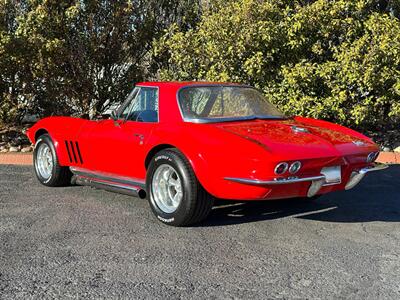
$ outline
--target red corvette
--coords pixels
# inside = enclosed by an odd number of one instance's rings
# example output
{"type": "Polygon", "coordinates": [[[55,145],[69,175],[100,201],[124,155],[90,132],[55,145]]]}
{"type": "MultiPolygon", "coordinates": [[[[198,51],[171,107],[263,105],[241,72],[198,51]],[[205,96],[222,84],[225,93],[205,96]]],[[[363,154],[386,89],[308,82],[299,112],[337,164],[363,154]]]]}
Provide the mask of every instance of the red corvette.
{"type": "Polygon", "coordinates": [[[214,198],[238,200],[257,200],[291,198],[312,198],[325,193],[353,188],[368,172],[385,169],[386,165],[374,163],[378,153],[378,146],[365,136],[342,126],[310,118],[285,116],[265,99],[261,93],[252,87],[236,84],[193,82],[148,82],[137,85],[123,104],[108,119],[90,120],[68,117],[50,117],[37,122],[28,132],[28,138],[35,144],[34,159],[34,168],[39,181],[46,186],[59,186],[69,184],[88,185],[147,198],[153,211],[159,220],[170,225],[180,226],[192,224],[205,218],[211,210],[214,198]]]}

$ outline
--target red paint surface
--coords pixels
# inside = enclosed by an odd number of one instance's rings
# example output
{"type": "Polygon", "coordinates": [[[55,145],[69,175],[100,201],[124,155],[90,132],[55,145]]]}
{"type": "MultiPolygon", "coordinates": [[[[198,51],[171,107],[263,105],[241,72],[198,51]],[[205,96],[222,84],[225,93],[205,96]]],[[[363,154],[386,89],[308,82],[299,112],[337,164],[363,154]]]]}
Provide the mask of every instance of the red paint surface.
{"type": "Polygon", "coordinates": [[[327,122],[308,118],[296,117],[290,120],[260,120],[203,124],[184,122],[177,103],[177,91],[183,86],[197,83],[160,83],[154,82],[138,84],[142,86],[159,86],[159,123],[148,123],[128,121],[117,124],[112,120],[93,121],[67,117],[52,117],[41,120],[28,131],[28,136],[34,144],[36,131],[45,129],[54,141],[60,163],[65,166],[79,166],[90,170],[105,172],[121,176],[129,177],[144,181],[146,176],[145,161],[152,149],[165,144],[170,145],[180,150],[189,160],[200,182],[208,192],[219,198],[248,200],[257,199],[275,199],[300,196],[305,196],[310,183],[306,182],[297,184],[276,186],[251,186],[227,181],[223,177],[235,177],[268,180],[275,178],[274,169],[276,164],[283,161],[290,162],[300,160],[304,166],[295,176],[304,176],[319,175],[322,167],[340,165],[342,169],[342,184],[322,188],[320,194],[343,189],[353,169],[367,166],[366,158],[369,153],[378,150],[378,146],[361,134],[345,127],[327,122]],[[83,163],[70,162],[64,141],[79,142],[83,163]],[[309,129],[309,133],[294,133],[290,128],[294,125],[309,129]],[[360,147],[351,142],[355,140],[361,140],[366,144],[360,147]],[[139,134],[144,136],[143,143],[140,143],[139,134]]]}

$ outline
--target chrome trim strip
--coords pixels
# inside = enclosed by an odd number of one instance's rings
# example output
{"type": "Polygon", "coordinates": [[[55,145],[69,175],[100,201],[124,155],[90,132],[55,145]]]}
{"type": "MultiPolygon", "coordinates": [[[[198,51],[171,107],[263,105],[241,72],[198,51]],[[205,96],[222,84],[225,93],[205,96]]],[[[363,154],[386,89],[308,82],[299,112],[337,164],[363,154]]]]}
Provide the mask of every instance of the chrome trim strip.
{"type": "MultiPolygon", "coordinates": [[[[198,118],[189,118],[183,117],[183,121],[188,123],[205,124],[215,123],[232,122],[237,122],[248,121],[257,120],[257,118],[253,117],[254,116],[251,116],[247,117],[236,117],[216,118],[207,119],[207,118],[200,119],[198,118]]],[[[261,118],[261,117],[258,119],[266,120],[285,120],[288,118],[278,117],[274,117],[273,116],[266,118],[261,118]]]]}
{"type": "Polygon", "coordinates": [[[121,189],[124,189],[132,191],[137,191],[141,188],[137,186],[133,186],[112,182],[108,182],[101,179],[96,178],[92,178],[80,175],[75,175],[77,176],[77,180],[80,181],[91,183],[94,183],[107,186],[113,187],[121,189]]]}
{"type": "Polygon", "coordinates": [[[373,166],[369,167],[366,167],[361,169],[357,171],[360,174],[365,174],[370,172],[383,170],[389,167],[388,165],[381,163],[374,163],[373,166]]]}
{"type": "Polygon", "coordinates": [[[264,180],[253,179],[239,178],[230,177],[226,177],[223,179],[227,180],[240,183],[254,185],[281,185],[297,183],[302,182],[325,180],[325,176],[321,175],[317,176],[308,177],[300,178],[296,178],[272,180],[268,180],[264,181],[264,180]]]}
{"type": "Polygon", "coordinates": [[[145,187],[145,183],[143,182],[138,181],[132,178],[126,177],[116,176],[112,174],[104,174],[81,168],[71,167],[70,168],[71,172],[76,175],[84,177],[91,180],[97,180],[95,179],[102,180],[112,182],[118,184],[122,184],[137,187],[144,189],[145,187]]]}

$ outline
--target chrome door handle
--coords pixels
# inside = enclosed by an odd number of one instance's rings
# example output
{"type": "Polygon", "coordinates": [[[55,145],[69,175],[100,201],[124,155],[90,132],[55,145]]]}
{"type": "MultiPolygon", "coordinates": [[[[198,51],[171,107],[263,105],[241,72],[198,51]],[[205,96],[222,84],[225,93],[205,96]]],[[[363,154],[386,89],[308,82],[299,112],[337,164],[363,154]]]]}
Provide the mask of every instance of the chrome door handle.
{"type": "Polygon", "coordinates": [[[144,136],[143,134],[134,134],[135,137],[139,138],[140,142],[140,146],[141,145],[143,144],[144,136]]]}
{"type": "Polygon", "coordinates": [[[142,140],[144,139],[144,135],[140,134],[134,134],[135,137],[137,137],[142,140]]]}

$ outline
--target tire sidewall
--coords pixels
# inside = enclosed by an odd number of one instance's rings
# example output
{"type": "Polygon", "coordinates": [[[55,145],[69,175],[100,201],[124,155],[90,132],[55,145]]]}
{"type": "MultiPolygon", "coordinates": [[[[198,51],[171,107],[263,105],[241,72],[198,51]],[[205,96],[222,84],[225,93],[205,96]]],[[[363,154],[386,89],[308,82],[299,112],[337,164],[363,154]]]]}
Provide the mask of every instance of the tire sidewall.
{"type": "Polygon", "coordinates": [[[56,164],[58,163],[55,148],[51,139],[48,135],[43,135],[38,138],[36,142],[35,147],[33,154],[33,160],[35,173],[40,182],[45,185],[51,186],[56,177],[56,164]],[[39,147],[42,143],[44,143],[49,146],[49,147],[51,151],[53,162],[53,166],[50,177],[46,179],[43,177],[37,169],[37,165],[36,164],[38,151],[39,147]]]}
{"type": "Polygon", "coordinates": [[[149,203],[153,212],[160,221],[166,224],[178,226],[184,222],[184,221],[191,212],[191,204],[195,195],[195,188],[190,180],[191,174],[180,157],[171,151],[162,151],[153,158],[148,169],[148,174],[146,180],[146,188],[149,193],[148,198],[149,203]],[[164,164],[167,164],[174,168],[182,184],[182,188],[183,194],[181,202],[176,210],[171,213],[166,213],[159,208],[154,200],[152,182],[154,174],[158,167],[164,164]]]}

